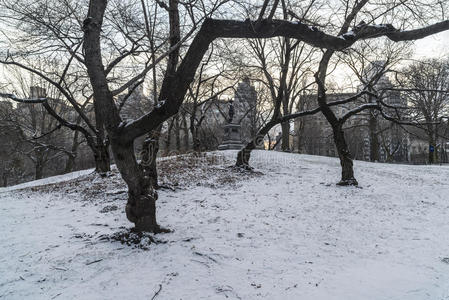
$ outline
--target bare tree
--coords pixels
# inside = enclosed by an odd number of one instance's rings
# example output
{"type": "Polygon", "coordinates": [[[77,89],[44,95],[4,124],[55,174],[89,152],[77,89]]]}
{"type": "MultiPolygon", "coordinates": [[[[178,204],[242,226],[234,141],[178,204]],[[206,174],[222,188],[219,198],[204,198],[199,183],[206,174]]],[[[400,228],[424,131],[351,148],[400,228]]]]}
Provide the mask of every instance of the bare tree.
{"type": "MultiPolygon", "coordinates": [[[[354,46],[346,53],[341,53],[337,54],[340,60],[351,69],[352,75],[357,80],[352,84],[355,89],[365,88],[369,91],[374,92],[384,92],[383,98],[388,102],[395,101],[401,97],[398,91],[393,91],[392,87],[392,83],[388,76],[396,66],[407,59],[411,54],[411,44],[406,47],[387,40],[376,40],[374,41],[364,41],[354,46]],[[386,87],[389,91],[383,91],[386,87]]],[[[395,124],[384,120],[376,109],[368,109],[359,115],[357,124],[351,124],[347,129],[351,130],[355,128],[366,127],[368,133],[369,149],[369,160],[373,162],[380,160],[380,148],[389,149],[389,145],[384,143],[389,141],[386,135],[397,127],[395,124]]],[[[361,103],[372,103],[377,101],[373,97],[368,95],[362,99],[361,103]]],[[[397,151],[401,147],[395,147],[397,151]]]]}
{"type": "Polygon", "coordinates": [[[449,60],[430,59],[428,60],[418,61],[412,64],[400,72],[397,77],[399,85],[401,84],[403,92],[406,96],[410,106],[410,119],[426,123],[424,127],[424,131],[427,137],[429,149],[428,156],[428,162],[431,164],[436,162],[438,158],[437,153],[443,150],[444,145],[440,142],[444,136],[443,127],[444,129],[444,118],[449,116],[449,60]]]}
{"type": "MultiPolygon", "coordinates": [[[[159,94],[159,104],[148,114],[135,121],[123,124],[113,100],[113,94],[109,86],[102,61],[101,40],[101,31],[107,4],[105,0],[91,0],[87,17],[84,22],[84,49],[87,69],[94,93],[95,102],[104,120],[111,142],[111,146],[117,166],[129,188],[129,198],[126,211],[129,220],[135,223],[138,230],[157,232],[161,230],[156,221],[155,195],[149,180],[145,178],[135,158],[133,146],[134,139],[158,127],[164,121],[177,112],[200,64],[210,44],[217,38],[264,38],[283,36],[302,41],[314,46],[331,49],[324,54],[317,77],[319,85],[319,102],[321,111],[326,115],[335,129],[334,137],[337,142],[343,166],[343,180],[348,183],[355,182],[352,169],[352,161],[349,157],[340,124],[326,103],[324,81],[329,60],[335,50],[341,50],[354,44],[357,40],[385,36],[395,41],[418,39],[449,28],[449,21],[444,21],[418,29],[399,31],[391,25],[378,26],[361,24],[355,28],[352,35],[342,36],[348,29],[355,16],[366,3],[364,0],[356,5],[344,23],[338,36],[333,36],[304,24],[268,18],[260,21],[241,21],[206,18],[192,40],[186,53],[180,63],[168,65],[173,72],[166,72],[159,94]]],[[[179,25],[179,14],[173,13],[170,19],[174,26],[179,25]]],[[[170,6],[175,13],[177,5],[176,0],[170,0],[170,6]]],[[[177,45],[172,46],[168,54],[178,49],[177,45]]]]}
{"type": "Polygon", "coordinates": [[[13,141],[15,144],[11,150],[20,155],[27,158],[32,163],[34,171],[33,179],[39,179],[43,178],[44,169],[49,163],[60,160],[60,155],[73,156],[75,155],[65,148],[64,141],[64,137],[60,135],[63,132],[57,132],[60,134],[53,134],[60,128],[48,119],[43,111],[39,109],[40,105],[28,105],[8,111],[0,111],[2,122],[7,124],[6,126],[16,134],[13,141]]]}
{"type": "MultiPolygon", "coordinates": [[[[276,40],[264,40],[258,39],[253,41],[249,39],[249,43],[257,59],[264,78],[263,83],[270,92],[274,106],[276,106],[276,101],[281,101],[281,107],[280,114],[284,116],[291,114],[293,109],[297,104],[300,95],[307,86],[303,85],[306,77],[311,75],[311,66],[313,62],[313,56],[315,49],[309,47],[305,44],[297,42],[293,43],[289,38],[279,38],[276,40]]],[[[282,128],[282,151],[290,151],[289,136],[290,138],[290,122],[285,122],[281,124],[282,128]]]]}
{"type": "MultiPolygon", "coordinates": [[[[193,82],[189,87],[181,111],[185,111],[189,116],[189,129],[192,137],[193,151],[199,151],[203,148],[202,141],[200,136],[208,117],[213,118],[216,116],[210,110],[217,109],[220,113],[220,102],[218,101],[221,96],[233,91],[236,83],[232,73],[227,67],[229,67],[226,61],[222,61],[227,54],[223,51],[216,50],[215,54],[212,48],[205,60],[201,65],[193,82]]],[[[220,120],[215,119],[214,124],[220,124],[220,120]]]]}
{"type": "MultiPolygon", "coordinates": [[[[325,79],[329,60],[334,52],[346,49],[359,40],[378,38],[384,36],[396,42],[417,39],[449,29],[449,21],[438,22],[432,25],[424,24],[422,28],[409,30],[398,30],[391,24],[375,25],[376,19],[370,20],[370,24],[362,23],[354,27],[350,35],[349,28],[367,1],[358,2],[353,6],[350,2],[342,9],[348,13],[338,35],[328,34],[318,27],[301,21],[297,22],[274,19],[278,1],[274,1],[266,18],[264,10],[256,21],[246,20],[216,19],[217,12],[232,19],[231,14],[219,10],[224,2],[198,2],[181,3],[176,0],[170,0],[168,5],[162,2],[157,3],[168,10],[170,28],[163,27],[170,43],[163,43],[165,50],[160,56],[140,41],[145,36],[144,27],[134,12],[141,11],[141,5],[132,1],[108,3],[104,0],[90,0],[86,18],[80,19],[76,13],[85,13],[85,8],[73,10],[57,21],[40,23],[39,28],[54,35],[55,25],[66,19],[70,22],[67,30],[56,30],[56,39],[49,39],[39,45],[39,49],[52,49],[56,42],[58,51],[64,51],[67,61],[77,61],[82,70],[87,70],[94,103],[97,124],[90,129],[94,132],[106,131],[117,166],[129,189],[129,197],[126,210],[128,219],[135,223],[137,230],[157,232],[162,230],[156,220],[155,194],[151,182],[137,161],[134,151],[134,140],[156,129],[167,119],[177,113],[193,80],[197,69],[201,63],[210,45],[216,40],[222,38],[262,38],[285,37],[306,43],[314,47],[328,49],[323,56],[317,76],[319,108],[330,121],[333,128],[343,166],[343,181],[347,183],[355,182],[352,167],[352,161],[349,156],[340,123],[331,112],[325,96],[325,79]],[[135,120],[126,122],[120,117],[115,98],[143,77],[161,61],[167,62],[158,96],[158,102],[150,112],[135,120]],[[124,67],[118,73],[110,72],[124,61],[135,66],[127,73],[124,67]],[[115,32],[121,38],[113,39],[115,32]],[[82,40],[83,51],[78,50],[82,40]],[[105,46],[114,45],[111,49],[105,46]],[[179,47],[187,44],[186,48],[179,47]]],[[[67,90],[64,81],[63,73],[55,81],[47,76],[73,105],[77,112],[82,111],[74,97],[67,90]]],[[[37,0],[34,4],[18,9],[29,12],[42,2],[37,0]]],[[[378,4],[377,10],[391,11],[395,8],[385,8],[382,4],[378,4]]],[[[54,16],[53,6],[51,10],[45,11],[44,16],[54,16]]],[[[25,65],[14,60],[12,64],[23,68],[25,65]]],[[[82,118],[89,128],[89,121],[82,118]]],[[[11,63],[10,55],[5,61],[11,63]]],[[[19,55],[14,55],[14,59],[18,59],[19,55]]],[[[323,10],[326,15],[330,11],[323,10]]]]}
{"type": "Polygon", "coordinates": [[[1,31],[5,38],[2,42],[9,50],[2,53],[0,63],[14,70],[21,70],[24,77],[33,76],[40,78],[46,85],[50,85],[61,95],[58,99],[62,105],[70,104],[80,119],[74,122],[67,120],[49,105],[43,105],[48,114],[55,118],[60,125],[82,133],[93,153],[95,159],[97,172],[105,172],[110,170],[110,161],[108,149],[108,141],[101,124],[101,119],[97,116],[89,115],[89,103],[92,99],[91,94],[86,89],[88,83],[87,78],[81,67],[84,61],[81,53],[82,33],[76,28],[80,18],[75,13],[80,7],[76,2],[65,2],[53,7],[51,2],[40,1],[31,3],[4,1],[0,3],[3,13],[0,20],[7,29],[1,31]]]}
{"type": "MultiPolygon", "coordinates": [[[[58,89],[64,97],[60,100],[69,102],[81,119],[79,124],[59,118],[60,124],[81,133],[92,150],[96,163],[96,169],[101,172],[110,171],[109,140],[104,127],[104,121],[93,98],[92,90],[85,67],[85,52],[82,51],[83,35],[82,27],[88,8],[84,2],[74,1],[5,1],[0,3],[3,12],[0,19],[4,27],[2,45],[9,51],[3,51],[0,63],[37,75],[58,89]],[[35,61],[58,62],[58,68],[49,68],[46,62],[36,66],[35,61]],[[93,114],[89,113],[92,102],[93,104],[93,114]]],[[[157,16],[157,2],[149,5],[147,1],[121,1],[110,4],[103,28],[105,74],[111,87],[114,100],[141,81],[149,71],[154,69],[153,65],[163,60],[166,56],[156,57],[158,51],[164,52],[167,45],[167,36],[164,31],[151,30],[154,24],[158,23],[162,29],[166,27],[157,16]],[[150,32],[145,24],[142,20],[150,22],[150,32]],[[145,12],[154,12],[154,14],[145,15],[145,12]]]]}

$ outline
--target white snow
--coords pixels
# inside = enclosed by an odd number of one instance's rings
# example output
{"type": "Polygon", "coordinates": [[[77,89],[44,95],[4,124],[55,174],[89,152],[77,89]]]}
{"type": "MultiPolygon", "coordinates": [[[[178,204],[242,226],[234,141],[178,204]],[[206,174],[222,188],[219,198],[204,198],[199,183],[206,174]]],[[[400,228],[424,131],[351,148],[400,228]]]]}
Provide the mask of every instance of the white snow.
{"type": "MultiPolygon", "coordinates": [[[[250,178],[236,185],[224,185],[220,188],[199,186],[173,191],[161,191],[157,202],[159,223],[172,229],[173,233],[156,235],[156,239],[167,243],[151,244],[148,251],[98,239],[101,235],[119,231],[122,226],[131,227],[124,215],[126,193],[110,196],[101,201],[90,201],[73,192],[64,193],[24,190],[0,190],[0,298],[9,299],[151,299],[162,285],[156,299],[351,299],[409,299],[449,299],[449,166],[411,166],[355,162],[356,175],[361,187],[336,187],[340,172],[338,159],[274,152],[254,151],[251,163],[265,175],[250,178]],[[101,213],[104,207],[114,205],[120,209],[101,213]]],[[[224,155],[232,160],[236,152],[227,150],[224,155]]]]}
{"type": "Polygon", "coordinates": [[[31,181],[16,185],[7,187],[0,187],[0,193],[10,191],[22,189],[26,188],[39,186],[56,183],[67,181],[80,177],[80,176],[88,174],[94,172],[94,169],[88,169],[86,170],[76,171],[71,173],[49,177],[37,180],[31,181]]]}
{"type": "Polygon", "coordinates": [[[356,35],[355,34],[353,31],[349,31],[347,32],[342,35],[337,36],[338,38],[346,40],[348,38],[352,38],[356,35]]]}

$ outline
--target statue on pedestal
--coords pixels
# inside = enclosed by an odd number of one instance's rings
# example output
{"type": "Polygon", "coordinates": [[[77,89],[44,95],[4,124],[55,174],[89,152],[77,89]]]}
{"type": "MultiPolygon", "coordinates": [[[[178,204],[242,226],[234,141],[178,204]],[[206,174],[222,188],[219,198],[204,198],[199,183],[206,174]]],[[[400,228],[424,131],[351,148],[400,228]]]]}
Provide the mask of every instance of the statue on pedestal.
{"type": "Polygon", "coordinates": [[[223,150],[234,149],[240,150],[244,146],[241,140],[241,125],[232,123],[234,117],[235,111],[232,99],[230,102],[227,121],[227,124],[224,125],[224,135],[222,143],[218,147],[219,150],[223,150]]]}
{"type": "Polygon", "coordinates": [[[231,124],[234,116],[235,112],[233,104],[233,102],[234,101],[230,100],[229,110],[228,114],[229,118],[228,119],[228,123],[231,124]]]}

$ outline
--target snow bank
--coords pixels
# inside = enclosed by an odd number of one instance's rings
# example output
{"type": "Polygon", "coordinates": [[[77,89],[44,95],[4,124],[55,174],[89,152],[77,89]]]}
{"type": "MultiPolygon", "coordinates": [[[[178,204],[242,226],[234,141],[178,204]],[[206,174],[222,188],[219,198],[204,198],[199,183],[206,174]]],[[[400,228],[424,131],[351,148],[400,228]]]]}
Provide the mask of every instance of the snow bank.
{"type": "Polygon", "coordinates": [[[39,186],[63,182],[75,179],[81,176],[86,175],[91,173],[95,170],[93,169],[86,169],[88,170],[83,170],[77,171],[70,173],[45,178],[38,180],[31,181],[16,185],[0,188],[0,193],[5,192],[26,188],[39,186]]]}

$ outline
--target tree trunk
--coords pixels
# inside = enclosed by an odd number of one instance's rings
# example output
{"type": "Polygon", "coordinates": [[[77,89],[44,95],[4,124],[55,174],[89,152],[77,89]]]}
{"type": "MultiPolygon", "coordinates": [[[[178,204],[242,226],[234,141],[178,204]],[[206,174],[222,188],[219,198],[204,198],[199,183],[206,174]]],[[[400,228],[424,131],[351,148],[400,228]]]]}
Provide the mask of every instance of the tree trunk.
{"type": "Polygon", "coordinates": [[[128,202],[126,206],[126,215],[129,221],[135,223],[136,231],[161,232],[161,229],[157,223],[156,216],[156,207],[155,202],[157,198],[157,194],[153,189],[148,176],[145,176],[142,169],[138,164],[134,152],[133,143],[125,144],[121,144],[119,140],[112,140],[111,145],[114,155],[115,161],[120,172],[128,187],[128,202]]]}
{"type": "Polygon", "coordinates": [[[201,145],[199,137],[199,133],[197,132],[199,131],[198,127],[194,127],[193,132],[192,138],[193,140],[193,150],[196,152],[200,152],[201,150],[201,145]]]}
{"type": "Polygon", "coordinates": [[[7,187],[8,183],[8,175],[6,171],[4,173],[3,171],[2,178],[2,183],[3,185],[1,186],[6,187],[7,187]]]}
{"type": "MultiPolygon", "coordinates": [[[[123,132],[123,128],[120,127],[121,119],[118,110],[114,103],[113,95],[109,89],[108,84],[102,63],[100,40],[101,25],[106,7],[108,1],[90,1],[88,16],[83,25],[84,35],[84,46],[87,70],[94,94],[96,116],[98,112],[97,124],[104,124],[99,121],[105,121],[105,127],[109,135],[112,151],[117,167],[128,187],[128,202],[126,208],[126,214],[128,219],[135,224],[137,231],[162,232],[156,221],[156,207],[155,203],[157,196],[152,187],[149,178],[145,177],[142,169],[138,164],[134,152],[134,141],[135,137],[130,138],[129,132],[123,132]]],[[[162,94],[163,99],[168,99],[162,94]]]]}
{"type": "Polygon", "coordinates": [[[183,140],[184,150],[187,151],[189,150],[189,131],[187,125],[187,121],[185,113],[182,116],[182,125],[184,133],[183,138],[183,140]]]}
{"type": "Polygon", "coordinates": [[[298,127],[296,131],[297,138],[296,139],[297,143],[296,145],[296,149],[297,153],[305,153],[303,148],[304,138],[304,121],[302,120],[296,120],[295,125],[296,123],[298,127]]]}
{"type": "Polygon", "coordinates": [[[371,111],[369,119],[369,125],[368,123],[369,128],[370,148],[370,160],[371,162],[375,162],[379,161],[379,143],[377,133],[377,118],[374,116],[372,111],[371,111]]]}
{"type": "Polygon", "coordinates": [[[248,168],[250,168],[249,163],[252,149],[253,150],[258,146],[262,145],[264,140],[265,135],[277,124],[279,123],[274,119],[272,119],[272,120],[259,130],[255,138],[251,141],[242,149],[237,153],[236,164],[237,167],[248,168]]]}
{"type": "Polygon", "coordinates": [[[342,186],[351,185],[358,185],[358,183],[354,176],[353,166],[353,162],[350,156],[350,154],[342,128],[341,124],[336,125],[332,127],[334,140],[340,160],[340,162],[342,169],[342,174],[340,182],[337,183],[337,185],[344,185],[342,186]]]}
{"type": "Polygon", "coordinates": [[[434,164],[435,162],[435,143],[432,138],[431,140],[430,138],[429,142],[428,153],[428,158],[429,164],[434,164]],[[431,146],[432,146],[434,150],[432,153],[430,150],[431,146]]]}
{"type": "Polygon", "coordinates": [[[140,165],[144,175],[149,181],[151,185],[154,189],[159,189],[158,181],[157,164],[156,160],[157,158],[157,154],[159,150],[159,144],[160,128],[155,130],[148,134],[142,145],[141,160],[140,165]]]}
{"type": "Polygon", "coordinates": [[[105,173],[110,171],[110,158],[109,149],[108,145],[102,144],[97,144],[95,147],[94,155],[95,163],[95,171],[101,174],[105,173]]]}
{"type": "Polygon", "coordinates": [[[281,147],[282,151],[286,152],[290,152],[290,122],[283,122],[285,123],[281,123],[282,133],[282,143],[281,147]]]}
{"type": "Polygon", "coordinates": [[[171,142],[171,137],[173,129],[175,122],[173,117],[171,120],[170,118],[169,125],[167,130],[167,134],[165,142],[165,152],[168,153],[170,152],[171,142]]]}
{"type": "Polygon", "coordinates": [[[252,141],[249,143],[242,149],[237,153],[236,166],[241,168],[245,168],[250,169],[249,162],[251,154],[251,151],[256,148],[256,143],[255,145],[254,141],[252,141]]]}
{"type": "Polygon", "coordinates": [[[74,135],[72,143],[71,152],[74,155],[68,155],[64,171],[64,173],[68,173],[73,171],[75,163],[76,156],[79,144],[78,142],[79,132],[80,131],[76,130],[74,131],[74,135]]]}
{"type": "Polygon", "coordinates": [[[192,116],[190,118],[190,126],[189,128],[191,133],[192,139],[192,148],[195,152],[199,152],[200,150],[200,142],[198,136],[198,127],[195,123],[195,118],[193,113],[192,116]]]}
{"type": "Polygon", "coordinates": [[[65,166],[63,173],[68,173],[72,172],[74,168],[75,160],[76,156],[74,155],[68,155],[67,158],[65,166]]]}
{"type": "MultiPolygon", "coordinates": [[[[333,131],[334,142],[336,146],[342,169],[342,174],[340,182],[336,185],[358,185],[358,183],[354,177],[353,166],[353,162],[351,158],[342,127],[343,125],[332,110],[328,107],[326,94],[325,81],[329,62],[334,52],[333,50],[328,50],[324,53],[320,63],[318,73],[314,75],[318,86],[318,95],[317,100],[324,116],[331,126],[333,131]]],[[[342,28],[342,32],[344,32],[344,28],[342,28]]],[[[360,9],[362,7],[356,6],[360,9]]]]}
{"type": "Polygon", "coordinates": [[[37,148],[34,150],[35,156],[34,164],[35,170],[35,180],[42,179],[43,177],[43,170],[45,162],[44,161],[44,150],[41,148],[37,148]]]}
{"type": "Polygon", "coordinates": [[[179,114],[175,116],[175,131],[176,149],[178,151],[180,151],[181,147],[181,143],[180,132],[181,130],[179,122],[179,114]]]}
{"type": "Polygon", "coordinates": [[[43,177],[43,163],[38,159],[35,165],[35,180],[42,179],[43,177]]]}

